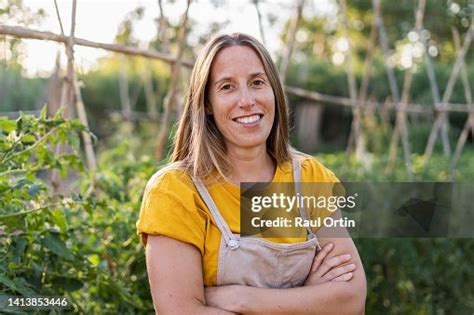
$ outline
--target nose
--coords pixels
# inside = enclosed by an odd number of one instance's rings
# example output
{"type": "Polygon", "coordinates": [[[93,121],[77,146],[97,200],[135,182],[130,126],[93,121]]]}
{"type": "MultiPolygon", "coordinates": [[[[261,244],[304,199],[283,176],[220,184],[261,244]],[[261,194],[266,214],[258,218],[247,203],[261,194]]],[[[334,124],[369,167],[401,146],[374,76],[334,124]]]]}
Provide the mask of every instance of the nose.
{"type": "Polygon", "coordinates": [[[239,101],[239,107],[243,109],[251,109],[255,104],[255,99],[251,92],[250,92],[248,86],[247,88],[246,86],[241,89],[241,93],[239,101]]]}

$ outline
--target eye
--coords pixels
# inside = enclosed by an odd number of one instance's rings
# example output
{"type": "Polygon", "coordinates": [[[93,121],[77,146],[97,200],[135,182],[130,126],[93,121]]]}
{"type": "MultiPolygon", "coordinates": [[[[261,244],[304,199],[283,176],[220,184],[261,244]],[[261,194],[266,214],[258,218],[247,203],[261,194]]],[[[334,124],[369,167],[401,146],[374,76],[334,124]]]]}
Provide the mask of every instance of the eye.
{"type": "Polygon", "coordinates": [[[226,91],[231,89],[232,88],[231,84],[223,84],[225,85],[221,86],[220,90],[226,91]]]}
{"type": "Polygon", "coordinates": [[[255,80],[251,83],[253,83],[253,85],[257,86],[261,86],[265,84],[266,83],[262,80],[259,79],[255,80]]]}

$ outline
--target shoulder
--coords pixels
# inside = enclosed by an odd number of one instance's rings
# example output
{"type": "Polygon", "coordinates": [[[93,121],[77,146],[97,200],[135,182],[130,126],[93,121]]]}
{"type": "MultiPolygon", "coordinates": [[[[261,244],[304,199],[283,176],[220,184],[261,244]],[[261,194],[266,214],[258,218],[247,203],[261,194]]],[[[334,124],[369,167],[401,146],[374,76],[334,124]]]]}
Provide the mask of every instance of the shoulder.
{"type": "Polygon", "coordinates": [[[325,167],[316,157],[297,151],[293,152],[293,153],[293,158],[299,159],[301,163],[302,173],[302,180],[305,182],[340,182],[334,172],[325,167]]]}
{"type": "Polygon", "coordinates": [[[171,163],[162,168],[153,174],[148,181],[146,185],[144,194],[146,195],[153,192],[174,192],[179,191],[183,193],[187,191],[194,191],[194,185],[191,178],[190,174],[183,167],[177,163],[171,163]]]}

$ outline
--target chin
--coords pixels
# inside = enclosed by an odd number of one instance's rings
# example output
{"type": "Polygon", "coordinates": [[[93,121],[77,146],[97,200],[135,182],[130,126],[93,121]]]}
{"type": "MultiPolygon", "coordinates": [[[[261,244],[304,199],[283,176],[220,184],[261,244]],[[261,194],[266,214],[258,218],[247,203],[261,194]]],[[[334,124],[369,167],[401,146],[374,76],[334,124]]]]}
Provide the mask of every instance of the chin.
{"type": "Polygon", "coordinates": [[[266,144],[266,138],[262,137],[257,137],[259,138],[252,137],[254,138],[237,139],[237,141],[238,145],[242,147],[249,148],[258,147],[266,144]]]}

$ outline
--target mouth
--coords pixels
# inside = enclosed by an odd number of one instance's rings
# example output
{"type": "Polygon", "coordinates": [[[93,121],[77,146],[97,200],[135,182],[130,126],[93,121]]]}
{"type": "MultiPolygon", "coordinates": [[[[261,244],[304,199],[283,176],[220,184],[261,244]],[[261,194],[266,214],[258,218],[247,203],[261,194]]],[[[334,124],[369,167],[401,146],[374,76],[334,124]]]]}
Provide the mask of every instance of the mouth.
{"type": "Polygon", "coordinates": [[[238,117],[233,119],[232,120],[240,124],[246,125],[250,125],[258,122],[262,119],[264,115],[262,114],[254,114],[254,115],[238,117]]]}

